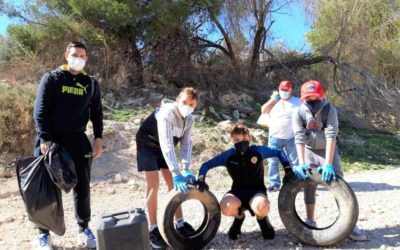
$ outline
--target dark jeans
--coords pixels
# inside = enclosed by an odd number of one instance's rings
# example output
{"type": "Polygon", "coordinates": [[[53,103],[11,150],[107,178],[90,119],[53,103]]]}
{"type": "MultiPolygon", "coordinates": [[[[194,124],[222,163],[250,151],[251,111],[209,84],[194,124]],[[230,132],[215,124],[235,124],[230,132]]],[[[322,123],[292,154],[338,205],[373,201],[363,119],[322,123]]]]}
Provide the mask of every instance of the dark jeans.
{"type": "MultiPolygon", "coordinates": [[[[75,217],[79,226],[79,230],[80,232],[87,228],[89,223],[91,214],[90,203],[90,175],[92,159],[91,152],[92,154],[92,147],[85,133],[84,132],[65,136],[55,136],[54,141],[62,146],[67,150],[75,164],[78,183],[74,188],[73,193],[75,212],[75,217]]],[[[40,149],[40,141],[38,137],[36,139],[34,154],[35,156],[39,156],[41,154],[40,149]]],[[[48,234],[49,230],[43,228],[39,228],[40,233],[44,233],[48,234]]]]}

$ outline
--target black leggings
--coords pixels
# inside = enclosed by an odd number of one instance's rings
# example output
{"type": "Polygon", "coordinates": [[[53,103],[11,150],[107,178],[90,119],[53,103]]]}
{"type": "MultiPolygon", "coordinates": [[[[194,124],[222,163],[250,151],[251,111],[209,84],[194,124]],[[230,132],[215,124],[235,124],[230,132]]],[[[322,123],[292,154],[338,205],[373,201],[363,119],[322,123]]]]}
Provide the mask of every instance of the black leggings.
{"type": "MultiPolygon", "coordinates": [[[[73,195],[75,211],[75,217],[79,226],[79,230],[80,232],[87,228],[89,223],[91,214],[90,203],[90,175],[92,159],[92,147],[85,133],[84,132],[66,136],[56,136],[54,142],[58,143],[66,149],[70,155],[75,165],[78,182],[73,191],[73,195]]],[[[38,156],[41,154],[40,149],[40,141],[38,137],[36,139],[36,146],[33,155],[38,156]]],[[[49,230],[43,228],[39,228],[40,233],[48,234],[49,230]]]]}

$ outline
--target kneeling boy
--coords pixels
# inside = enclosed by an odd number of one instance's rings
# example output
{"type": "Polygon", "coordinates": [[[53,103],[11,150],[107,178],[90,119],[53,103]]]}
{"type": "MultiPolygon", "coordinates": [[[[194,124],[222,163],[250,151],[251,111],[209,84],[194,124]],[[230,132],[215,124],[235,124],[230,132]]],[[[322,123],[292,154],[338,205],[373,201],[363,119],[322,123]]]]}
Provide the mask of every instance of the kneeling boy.
{"type": "Polygon", "coordinates": [[[229,174],[233,181],[231,189],[225,194],[220,203],[221,210],[224,215],[235,217],[232,225],[229,230],[228,234],[229,238],[236,240],[241,233],[241,227],[245,217],[243,211],[248,209],[251,214],[256,216],[259,225],[264,239],[274,239],[275,232],[267,217],[270,209],[270,204],[268,199],[264,182],[264,170],[263,159],[270,157],[278,157],[285,170],[285,175],[284,182],[290,177],[292,172],[290,164],[286,156],[281,149],[262,146],[250,145],[251,140],[251,136],[247,127],[241,123],[237,123],[231,130],[230,135],[234,148],[224,152],[210,160],[202,164],[199,173],[198,182],[198,188],[202,191],[206,187],[205,178],[207,171],[218,166],[225,166],[229,174]]]}

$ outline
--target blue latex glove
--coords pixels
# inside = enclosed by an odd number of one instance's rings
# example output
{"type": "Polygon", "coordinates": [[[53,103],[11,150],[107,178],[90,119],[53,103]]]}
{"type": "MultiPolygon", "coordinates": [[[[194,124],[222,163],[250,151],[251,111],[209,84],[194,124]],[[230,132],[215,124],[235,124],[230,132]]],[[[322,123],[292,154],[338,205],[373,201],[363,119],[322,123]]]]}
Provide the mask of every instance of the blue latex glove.
{"type": "Polygon", "coordinates": [[[276,99],[279,100],[280,98],[279,92],[277,91],[273,91],[273,93],[272,93],[270,98],[272,99],[276,99]]]}
{"type": "Polygon", "coordinates": [[[309,177],[306,174],[307,170],[309,169],[308,164],[300,164],[300,165],[292,167],[292,170],[295,175],[300,179],[303,180],[309,177]]]}
{"type": "Polygon", "coordinates": [[[323,166],[319,166],[317,169],[317,172],[321,174],[321,179],[326,182],[333,180],[336,180],[336,176],[333,165],[331,164],[324,164],[323,166]]]}
{"type": "Polygon", "coordinates": [[[193,183],[196,181],[196,177],[193,174],[193,173],[188,170],[183,170],[182,173],[182,175],[186,178],[187,182],[192,183],[193,183]]]}
{"type": "Polygon", "coordinates": [[[178,176],[173,177],[173,181],[174,189],[178,191],[183,192],[183,193],[188,191],[188,188],[186,183],[186,179],[182,174],[176,175],[178,176]]]}

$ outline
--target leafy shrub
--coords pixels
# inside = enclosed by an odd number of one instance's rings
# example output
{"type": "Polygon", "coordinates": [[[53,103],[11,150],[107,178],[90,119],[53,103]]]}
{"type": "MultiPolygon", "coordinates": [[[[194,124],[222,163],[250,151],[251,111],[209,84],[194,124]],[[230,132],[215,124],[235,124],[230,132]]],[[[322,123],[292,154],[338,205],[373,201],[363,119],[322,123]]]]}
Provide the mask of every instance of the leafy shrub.
{"type": "Polygon", "coordinates": [[[30,86],[22,86],[13,84],[13,85],[0,84],[0,152],[5,153],[9,153],[26,154],[32,151],[34,133],[34,123],[32,113],[35,94],[35,88],[30,86]]]}

